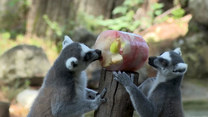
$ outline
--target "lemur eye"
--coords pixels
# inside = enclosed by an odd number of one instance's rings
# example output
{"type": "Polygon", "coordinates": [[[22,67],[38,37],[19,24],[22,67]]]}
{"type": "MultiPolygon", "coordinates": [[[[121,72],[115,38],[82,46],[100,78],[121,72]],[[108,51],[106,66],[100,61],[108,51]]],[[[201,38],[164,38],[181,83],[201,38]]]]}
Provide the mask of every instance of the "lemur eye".
{"type": "Polygon", "coordinates": [[[90,52],[88,52],[85,54],[84,61],[87,61],[91,59],[92,55],[92,53],[90,52]]]}
{"type": "Polygon", "coordinates": [[[168,65],[168,61],[162,58],[159,59],[159,60],[162,65],[162,66],[167,67],[168,65]]]}

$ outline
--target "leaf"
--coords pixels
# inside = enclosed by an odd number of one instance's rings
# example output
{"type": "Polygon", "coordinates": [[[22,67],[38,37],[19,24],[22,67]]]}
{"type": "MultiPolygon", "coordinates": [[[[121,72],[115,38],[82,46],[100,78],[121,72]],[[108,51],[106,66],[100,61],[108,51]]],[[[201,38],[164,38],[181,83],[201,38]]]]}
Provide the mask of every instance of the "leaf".
{"type": "Polygon", "coordinates": [[[123,4],[123,5],[130,6],[132,5],[132,1],[134,0],[125,0],[123,4]]]}
{"type": "Polygon", "coordinates": [[[161,13],[162,15],[162,10],[156,10],[155,13],[156,16],[160,15],[161,13]]]}
{"type": "Polygon", "coordinates": [[[144,1],[145,0],[125,0],[123,4],[124,5],[131,7],[131,6],[138,5],[142,4],[144,1]]]}
{"type": "Polygon", "coordinates": [[[138,28],[141,23],[141,21],[137,20],[135,21],[134,21],[130,27],[128,28],[133,31],[138,28]]]}
{"type": "Polygon", "coordinates": [[[123,15],[127,12],[128,8],[125,6],[119,6],[115,8],[112,13],[114,14],[112,15],[115,15],[121,13],[123,15]]]}
{"type": "Polygon", "coordinates": [[[5,39],[9,39],[11,36],[12,35],[8,32],[5,32],[1,34],[2,38],[5,39]]]}
{"type": "Polygon", "coordinates": [[[164,4],[162,3],[155,3],[151,6],[153,10],[162,9],[164,6],[164,4]]]}
{"type": "Polygon", "coordinates": [[[185,10],[181,8],[179,8],[174,10],[170,13],[174,16],[173,17],[177,19],[178,18],[180,18],[184,16],[185,12],[185,10]]]}

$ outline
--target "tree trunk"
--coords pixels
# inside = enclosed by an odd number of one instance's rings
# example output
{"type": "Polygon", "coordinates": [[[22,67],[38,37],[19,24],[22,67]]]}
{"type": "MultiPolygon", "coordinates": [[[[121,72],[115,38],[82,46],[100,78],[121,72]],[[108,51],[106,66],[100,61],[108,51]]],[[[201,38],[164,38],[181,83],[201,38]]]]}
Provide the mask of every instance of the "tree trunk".
{"type": "MultiPolygon", "coordinates": [[[[168,11],[166,10],[170,9],[174,7],[174,1],[176,0],[158,0],[159,3],[163,3],[164,5],[163,9],[162,7],[163,11],[168,11]]],[[[179,2],[179,0],[177,1],[179,2]]],[[[180,3],[178,3],[178,4],[179,4],[180,3]]]]}
{"type": "Polygon", "coordinates": [[[94,16],[98,16],[103,15],[105,19],[112,18],[113,18],[113,16],[112,12],[114,8],[120,5],[125,1],[123,0],[82,0],[80,4],[80,11],[84,11],[84,12],[94,16]]]}
{"type": "Polygon", "coordinates": [[[83,12],[91,15],[98,16],[102,15],[106,18],[112,18],[112,10],[117,6],[122,4],[124,0],[32,0],[32,4],[28,14],[26,30],[26,34],[29,36],[33,36],[34,35],[40,37],[47,37],[51,39],[56,38],[60,36],[63,36],[63,33],[69,33],[69,31],[72,31],[77,22],[79,23],[79,21],[75,21],[79,12],[83,12]]]}
{"type": "Polygon", "coordinates": [[[0,0],[0,12],[4,12],[6,8],[6,4],[7,0],[0,0]]]}
{"type": "Polygon", "coordinates": [[[28,16],[27,23],[27,35],[35,35],[40,37],[44,37],[55,38],[58,36],[62,36],[61,34],[63,30],[67,27],[70,28],[69,23],[74,21],[76,17],[76,10],[78,6],[78,0],[33,0],[32,3],[28,16]]]}
{"type": "MultiPolygon", "coordinates": [[[[107,88],[107,92],[106,93],[105,98],[107,98],[107,102],[101,105],[95,112],[95,117],[132,117],[134,109],[131,103],[131,101],[129,95],[126,91],[125,88],[116,81],[114,80],[113,76],[112,71],[105,70],[103,69],[101,73],[101,75],[99,87],[99,92],[100,92],[104,89],[102,88],[107,88]]],[[[138,73],[134,73],[134,82],[137,86],[138,85],[138,81],[139,75],[138,73]]],[[[128,74],[130,74],[129,72],[128,74]]]]}
{"type": "Polygon", "coordinates": [[[10,104],[5,102],[0,102],[0,117],[9,117],[9,108],[10,104]]]}

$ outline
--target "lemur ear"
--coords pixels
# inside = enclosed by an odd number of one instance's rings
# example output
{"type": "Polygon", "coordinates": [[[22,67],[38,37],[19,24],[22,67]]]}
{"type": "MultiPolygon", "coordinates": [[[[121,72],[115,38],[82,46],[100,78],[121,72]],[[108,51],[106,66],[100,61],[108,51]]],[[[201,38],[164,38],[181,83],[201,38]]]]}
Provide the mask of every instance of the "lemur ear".
{"type": "Polygon", "coordinates": [[[64,41],[62,43],[62,49],[66,47],[68,45],[74,42],[72,40],[69,36],[65,35],[64,37],[64,41]]]}
{"type": "Polygon", "coordinates": [[[181,57],[182,53],[181,50],[178,46],[178,48],[174,49],[174,52],[178,53],[181,57]]]}
{"type": "Polygon", "coordinates": [[[178,63],[173,70],[174,73],[179,74],[183,74],[187,71],[188,65],[185,63],[178,63]]]}
{"type": "Polygon", "coordinates": [[[73,70],[73,68],[74,68],[78,65],[78,61],[77,58],[73,57],[72,57],[68,59],[67,60],[65,63],[66,68],[70,69],[68,70],[73,70]]]}

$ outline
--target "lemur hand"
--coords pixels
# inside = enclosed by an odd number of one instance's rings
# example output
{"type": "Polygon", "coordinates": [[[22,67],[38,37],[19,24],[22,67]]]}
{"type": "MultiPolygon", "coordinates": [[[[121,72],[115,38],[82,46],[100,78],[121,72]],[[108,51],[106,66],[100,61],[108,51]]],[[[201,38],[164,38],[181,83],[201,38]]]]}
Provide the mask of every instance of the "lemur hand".
{"type": "Polygon", "coordinates": [[[93,90],[86,88],[86,95],[87,99],[91,99],[91,100],[95,99],[95,98],[99,93],[93,90]]]}
{"type": "Polygon", "coordinates": [[[107,89],[105,88],[104,88],[101,93],[96,96],[95,98],[95,102],[97,107],[94,108],[97,109],[99,105],[107,101],[106,97],[105,99],[104,97],[106,93],[107,89]]]}
{"type": "Polygon", "coordinates": [[[134,75],[132,73],[130,76],[124,72],[121,73],[120,70],[118,73],[114,72],[113,71],[114,79],[120,83],[124,86],[129,86],[133,84],[134,75]]]}

